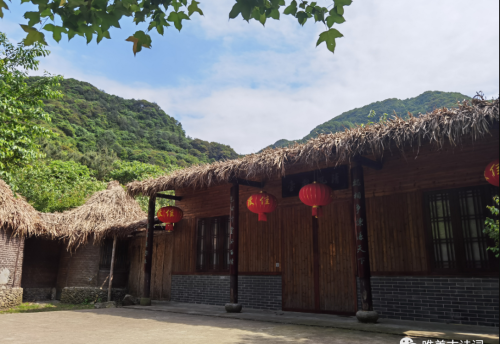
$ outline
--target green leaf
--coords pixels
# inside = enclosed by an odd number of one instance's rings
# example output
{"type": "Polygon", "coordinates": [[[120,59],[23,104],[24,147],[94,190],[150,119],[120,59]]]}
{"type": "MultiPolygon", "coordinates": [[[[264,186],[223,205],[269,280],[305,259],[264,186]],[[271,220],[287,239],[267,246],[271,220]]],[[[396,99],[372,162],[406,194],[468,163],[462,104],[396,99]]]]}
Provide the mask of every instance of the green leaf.
{"type": "Polygon", "coordinates": [[[99,44],[102,39],[104,38],[111,39],[109,31],[104,31],[104,32],[100,29],[98,29],[97,32],[97,43],[99,44]]]}
{"type": "Polygon", "coordinates": [[[236,2],[229,14],[229,19],[235,19],[241,12],[241,7],[240,3],[236,2]]]}
{"type": "Polygon", "coordinates": [[[29,46],[34,44],[38,42],[44,45],[47,45],[44,34],[40,32],[36,29],[28,26],[29,25],[25,25],[21,24],[22,29],[28,34],[24,40],[23,38],[23,42],[25,46],[29,46]]]}
{"type": "Polygon", "coordinates": [[[56,42],[60,42],[60,41],[62,37],[62,33],[67,33],[67,29],[62,27],[56,26],[52,24],[49,23],[43,27],[43,30],[45,30],[53,33],[53,38],[56,42]]]}
{"type": "Polygon", "coordinates": [[[295,16],[297,12],[297,4],[296,0],[293,0],[289,6],[285,8],[284,12],[282,12],[286,15],[291,15],[295,16]]]}
{"type": "Polygon", "coordinates": [[[311,17],[311,14],[307,13],[303,11],[301,11],[296,14],[296,18],[298,19],[299,24],[304,25],[309,17],[311,17]]]}
{"type": "Polygon", "coordinates": [[[194,12],[198,12],[199,14],[203,16],[204,15],[202,11],[198,6],[200,3],[194,0],[192,0],[191,4],[188,7],[188,15],[191,16],[194,12]]]}
{"type": "MultiPolygon", "coordinates": [[[[142,31],[138,31],[133,35],[126,39],[126,41],[133,42],[133,49],[134,55],[135,57],[136,53],[141,51],[143,47],[147,48],[151,48],[151,37],[142,31]]],[[[176,12],[171,12],[174,13],[176,12]]]]}
{"type": "Polygon", "coordinates": [[[254,2],[251,0],[239,0],[239,1],[241,4],[241,14],[244,20],[248,21],[247,22],[251,19],[252,15],[252,12],[255,6],[254,7],[254,2]]]}
{"type": "Polygon", "coordinates": [[[334,0],[336,11],[341,17],[344,13],[344,6],[348,6],[352,4],[352,0],[334,0]]]}
{"type": "Polygon", "coordinates": [[[7,5],[4,0],[0,0],[0,18],[3,18],[4,16],[3,12],[3,8],[7,9],[8,11],[9,7],[7,5]]]}
{"type": "Polygon", "coordinates": [[[175,12],[178,12],[179,9],[182,5],[182,3],[176,0],[174,0],[172,1],[172,5],[173,7],[175,12]]]}
{"type": "Polygon", "coordinates": [[[29,19],[28,25],[31,27],[39,23],[40,21],[40,13],[38,12],[27,12],[23,15],[25,19],[29,19]]]}
{"type": "Polygon", "coordinates": [[[338,14],[336,7],[329,12],[330,15],[327,17],[326,22],[328,27],[330,28],[332,27],[334,23],[341,24],[346,21],[345,20],[344,17],[338,14]]]}
{"type": "Polygon", "coordinates": [[[270,17],[276,20],[279,20],[280,18],[280,13],[278,9],[272,9],[271,14],[270,12],[270,17]]]}
{"type": "Polygon", "coordinates": [[[68,0],[67,3],[67,4],[69,8],[73,8],[80,7],[85,5],[85,0],[68,0]]]}
{"type": "Polygon", "coordinates": [[[182,28],[182,20],[190,20],[190,18],[182,11],[178,12],[171,12],[168,17],[167,20],[168,21],[173,22],[175,27],[180,31],[182,28]]]}
{"type": "Polygon", "coordinates": [[[328,50],[332,52],[336,51],[335,50],[336,44],[336,39],[344,36],[337,30],[335,29],[328,29],[330,30],[321,33],[317,42],[317,46],[318,46],[323,42],[325,42],[327,46],[328,50]]]}

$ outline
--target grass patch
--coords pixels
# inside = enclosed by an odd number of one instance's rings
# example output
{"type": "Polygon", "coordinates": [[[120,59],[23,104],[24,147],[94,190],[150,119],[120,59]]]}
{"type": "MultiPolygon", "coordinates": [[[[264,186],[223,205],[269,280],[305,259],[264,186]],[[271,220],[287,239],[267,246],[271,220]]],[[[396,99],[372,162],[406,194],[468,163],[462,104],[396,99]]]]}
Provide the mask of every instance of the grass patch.
{"type": "Polygon", "coordinates": [[[89,309],[93,309],[95,305],[91,304],[80,304],[52,303],[34,303],[26,302],[18,306],[6,310],[0,311],[0,314],[19,313],[43,312],[54,311],[76,310],[89,309]]]}

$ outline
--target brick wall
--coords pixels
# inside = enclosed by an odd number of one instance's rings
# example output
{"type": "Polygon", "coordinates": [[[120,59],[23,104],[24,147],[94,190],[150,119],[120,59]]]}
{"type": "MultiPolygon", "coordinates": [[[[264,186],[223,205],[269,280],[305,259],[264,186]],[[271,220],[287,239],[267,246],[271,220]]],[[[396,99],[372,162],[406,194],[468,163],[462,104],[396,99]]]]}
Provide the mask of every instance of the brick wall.
{"type": "MultiPolygon", "coordinates": [[[[62,250],[59,264],[59,271],[57,279],[57,284],[58,294],[60,294],[62,289],[66,287],[88,287],[107,288],[109,281],[109,269],[100,270],[99,267],[101,245],[93,245],[93,241],[89,241],[86,245],[80,246],[76,251],[71,254],[65,249],[62,250]]],[[[120,288],[126,287],[128,278],[128,271],[116,271],[114,274],[113,287],[120,288]]]]}
{"type": "Polygon", "coordinates": [[[49,289],[55,287],[57,279],[59,261],[61,253],[61,243],[57,240],[52,240],[35,237],[25,239],[25,249],[23,262],[22,281],[22,286],[24,289],[29,288],[40,288],[49,289]]]}
{"type": "Polygon", "coordinates": [[[87,244],[79,247],[75,252],[71,253],[64,249],[62,250],[59,265],[59,271],[57,279],[57,288],[60,290],[65,287],[97,287],[100,253],[100,245],[93,245],[92,240],[90,240],[87,244]]]}
{"type": "Polygon", "coordinates": [[[11,233],[0,230],[0,287],[5,286],[6,288],[21,287],[23,254],[24,250],[24,238],[15,237],[11,237],[11,233]]]}
{"type": "Polygon", "coordinates": [[[374,309],[379,313],[381,317],[397,319],[488,326],[499,326],[499,278],[464,278],[442,277],[371,277],[374,305],[374,309]]]}
{"type": "Polygon", "coordinates": [[[239,276],[238,285],[239,303],[246,307],[259,309],[282,310],[282,276],[239,276]]]}
{"type": "MultiPolygon", "coordinates": [[[[196,303],[214,305],[223,305],[229,302],[230,296],[229,297],[230,283],[229,276],[197,275],[173,275],[172,279],[171,300],[179,302],[196,303]]],[[[281,276],[239,276],[238,285],[239,302],[245,307],[261,309],[281,309],[281,295],[282,291],[281,282],[281,276]]]]}

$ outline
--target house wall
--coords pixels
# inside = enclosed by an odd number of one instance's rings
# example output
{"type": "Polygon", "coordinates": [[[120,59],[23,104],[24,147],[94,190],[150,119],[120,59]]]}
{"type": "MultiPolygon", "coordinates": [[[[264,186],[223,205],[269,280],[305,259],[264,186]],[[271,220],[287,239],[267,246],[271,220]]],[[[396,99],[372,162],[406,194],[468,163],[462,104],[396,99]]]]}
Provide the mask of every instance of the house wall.
{"type": "MultiPolygon", "coordinates": [[[[394,311],[398,307],[405,307],[406,319],[425,320],[416,312],[431,312],[435,302],[441,307],[451,306],[451,310],[426,318],[433,321],[479,324],[479,314],[484,315],[482,324],[498,325],[498,319],[490,311],[498,309],[498,295],[481,287],[485,282],[488,289],[498,284],[498,276],[485,276],[488,280],[470,278],[463,276],[433,276],[430,270],[426,246],[423,210],[423,193],[428,191],[486,184],[483,174],[485,166],[499,156],[498,131],[493,131],[492,136],[460,147],[452,147],[447,143],[442,150],[430,145],[414,149],[407,149],[404,154],[396,150],[385,152],[383,170],[364,168],[368,231],[375,309],[379,309],[382,317],[404,317],[394,311]],[[405,300],[407,290],[403,291],[406,278],[411,278],[422,297],[405,300]],[[443,283],[444,291],[427,284],[429,277],[445,279],[433,283],[443,283]],[[386,295],[403,295],[390,308],[386,295]],[[468,283],[467,288],[462,288],[461,283],[468,283]]],[[[309,224],[310,208],[303,205],[297,197],[281,198],[281,179],[266,180],[264,190],[274,195],[278,201],[278,209],[268,216],[268,222],[257,222],[257,215],[248,211],[245,203],[248,197],[259,189],[240,186],[240,247],[239,266],[240,276],[281,276],[282,284],[273,288],[272,292],[262,292],[261,297],[282,289],[282,308],[297,302],[297,308],[311,309],[313,300],[312,235],[309,224]]],[[[352,216],[352,193],[351,188],[334,192],[334,201],[325,208],[325,216],[319,220],[320,250],[319,284],[320,311],[341,310],[352,314],[356,309],[356,276],[352,216]]],[[[229,183],[200,190],[178,189],[175,194],[184,198],[175,204],[183,209],[185,217],[173,232],[172,285],[172,300],[207,303],[212,298],[196,292],[199,285],[209,283],[213,289],[225,289],[219,285],[227,273],[211,274],[196,272],[196,223],[199,218],[229,215],[229,183]]],[[[288,174],[304,172],[307,167],[289,169],[288,174]]],[[[217,297],[227,297],[227,292],[222,290],[217,297]]],[[[333,166],[326,164],[317,168],[333,166]]]]}
{"type": "Polygon", "coordinates": [[[38,237],[30,237],[25,240],[25,252],[23,262],[22,280],[23,294],[23,300],[28,301],[49,300],[55,297],[55,289],[57,280],[59,261],[61,254],[62,243],[57,240],[51,240],[38,237]]]}
{"type": "MultiPolygon", "coordinates": [[[[107,299],[107,294],[101,291],[108,288],[109,282],[109,269],[99,269],[101,246],[100,244],[93,245],[93,240],[89,240],[88,243],[77,248],[76,252],[70,252],[65,249],[61,250],[57,280],[56,286],[57,290],[57,296],[62,302],[77,303],[95,298],[104,301],[107,299]]],[[[128,271],[114,273],[113,284],[113,289],[120,290],[115,297],[120,298],[125,294],[128,276],[128,271]]]]}
{"type": "Polygon", "coordinates": [[[0,230],[0,309],[10,308],[20,304],[22,301],[22,290],[21,286],[22,274],[22,266],[24,247],[24,237],[11,237],[12,233],[0,230]]]}

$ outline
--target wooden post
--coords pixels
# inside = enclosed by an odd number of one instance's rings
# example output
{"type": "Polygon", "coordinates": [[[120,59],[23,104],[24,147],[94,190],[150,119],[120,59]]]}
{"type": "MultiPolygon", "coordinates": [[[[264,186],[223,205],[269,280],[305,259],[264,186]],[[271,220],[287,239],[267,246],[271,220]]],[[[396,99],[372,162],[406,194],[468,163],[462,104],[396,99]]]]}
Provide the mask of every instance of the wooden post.
{"type": "Polygon", "coordinates": [[[113,241],[112,252],[110,268],[109,281],[108,292],[108,296],[107,300],[108,302],[111,301],[112,284],[113,278],[114,266],[115,258],[115,254],[117,241],[117,237],[115,234],[113,241]]]}
{"type": "Polygon", "coordinates": [[[356,256],[358,276],[359,279],[363,311],[373,311],[372,292],[370,280],[370,275],[369,253],[367,229],[367,224],[365,198],[364,182],[363,167],[359,165],[351,168],[351,173],[352,189],[354,209],[354,223],[356,239],[356,256]]]}
{"type": "Polygon", "coordinates": [[[230,190],[230,243],[229,248],[230,256],[229,260],[230,268],[230,303],[234,304],[238,304],[238,259],[239,247],[238,243],[239,225],[239,184],[235,183],[230,190]]]}
{"type": "Polygon", "coordinates": [[[152,265],[153,249],[154,227],[155,212],[156,200],[156,195],[154,195],[149,197],[148,216],[148,222],[146,236],[145,256],[144,275],[144,281],[143,296],[141,299],[141,304],[146,306],[151,305],[150,293],[151,285],[151,277],[152,265]]]}
{"type": "Polygon", "coordinates": [[[314,278],[314,299],[315,309],[319,311],[320,309],[320,267],[319,244],[319,232],[318,234],[319,226],[318,219],[316,216],[312,216],[313,241],[313,264],[314,264],[313,268],[314,278]]]}

